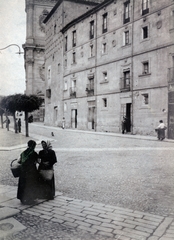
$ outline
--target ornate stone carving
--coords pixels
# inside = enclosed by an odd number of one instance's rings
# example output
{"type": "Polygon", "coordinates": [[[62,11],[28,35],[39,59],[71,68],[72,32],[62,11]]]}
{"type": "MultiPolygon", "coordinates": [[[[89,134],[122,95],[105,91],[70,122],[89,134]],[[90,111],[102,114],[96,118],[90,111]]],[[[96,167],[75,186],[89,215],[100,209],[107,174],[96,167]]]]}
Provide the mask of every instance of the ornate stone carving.
{"type": "Polygon", "coordinates": [[[45,24],[43,22],[44,18],[45,19],[49,12],[48,10],[44,9],[42,13],[39,17],[39,22],[40,30],[43,32],[45,32],[45,24]]]}

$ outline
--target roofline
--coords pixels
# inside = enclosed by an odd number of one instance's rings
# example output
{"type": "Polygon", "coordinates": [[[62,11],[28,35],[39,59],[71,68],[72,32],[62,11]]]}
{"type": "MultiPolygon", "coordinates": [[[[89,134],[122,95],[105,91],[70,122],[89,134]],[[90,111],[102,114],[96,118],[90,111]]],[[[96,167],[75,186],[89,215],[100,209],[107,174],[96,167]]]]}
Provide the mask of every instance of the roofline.
{"type": "Polygon", "coordinates": [[[94,2],[90,1],[80,0],[58,0],[58,1],[52,9],[44,20],[43,23],[46,23],[54,13],[63,1],[67,1],[80,3],[82,4],[91,5],[95,6],[99,4],[99,3],[94,2]]]}
{"type": "Polygon", "coordinates": [[[97,5],[97,6],[90,10],[85,13],[72,21],[66,25],[66,26],[62,28],[61,32],[64,33],[66,31],[72,26],[76,23],[77,23],[83,20],[92,14],[96,13],[98,11],[104,7],[115,1],[116,0],[105,0],[105,1],[97,5]]]}

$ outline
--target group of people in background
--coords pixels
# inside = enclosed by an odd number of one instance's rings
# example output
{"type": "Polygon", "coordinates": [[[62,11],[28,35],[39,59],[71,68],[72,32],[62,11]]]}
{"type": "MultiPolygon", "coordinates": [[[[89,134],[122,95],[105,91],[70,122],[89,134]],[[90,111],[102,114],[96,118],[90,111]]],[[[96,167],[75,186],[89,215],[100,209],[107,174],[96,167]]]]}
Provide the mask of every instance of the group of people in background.
{"type": "Polygon", "coordinates": [[[18,163],[21,164],[20,171],[19,181],[18,184],[17,197],[21,202],[23,204],[34,204],[37,199],[45,199],[50,200],[54,199],[55,193],[55,181],[54,177],[53,166],[57,161],[56,155],[54,150],[52,150],[52,146],[49,142],[41,141],[41,143],[43,150],[39,151],[39,153],[35,152],[36,142],[32,140],[31,140],[29,141],[28,142],[28,148],[24,151],[21,154],[18,163]],[[51,179],[44,179],[40,173],[43,170],[52,170],[53,173],[51,179]]]}

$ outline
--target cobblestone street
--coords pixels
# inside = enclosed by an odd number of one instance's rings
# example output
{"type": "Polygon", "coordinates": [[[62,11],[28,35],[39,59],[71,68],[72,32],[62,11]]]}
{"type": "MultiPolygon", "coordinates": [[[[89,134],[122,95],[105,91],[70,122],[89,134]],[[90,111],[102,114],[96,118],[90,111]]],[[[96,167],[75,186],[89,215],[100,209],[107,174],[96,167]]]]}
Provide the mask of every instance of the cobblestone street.
{"type": "MultiPolygon", "coordinates": [[[[52,137],[52,142],[53,148],[57,153],[58,161],[55,167],[56,186],[56,190],[68,198],[77,199],[94,202],[106,205],[111,205],[120,208],[129,209],[163,217],[174,218],[174,175],[173,171],[174,167],[173,155],[174,147],[174,141],[169,141],[159,142],[153,137],[124,136],[115,134],[106,133],[105,134],[58,129],[37,124],[30,125],[31,137],[27,138],[20,134],[16,134],[13,132],[0,129],[1,136],[6,135],[0,139],[1,155],[0,168],[0,178],[1,184],[6,185],[17,186],[18,179],[14,179],[9,169],[10,162],[20,154],[29,139],[34,138],[39,143],[41,139],[51,139],[51,132],[54,131],[54,137],[52,137]],[[9,141],[9,146],[13,148],[8,152],[6,148],[9,141]]],[[[68,231],[65,238],[61,238],[61,228],[64,233],[64,227],[61,223],[53,223],[58,224],[60,232],[60,238],[49,238],[52,239],[109,239],[109,235],[102,238],[92,234],[89,235],[74,228],[68,231]]],[[[25,222],[25,213],[14,216],[25,222]]],[[[48,225],[47,218],[40,222],[45,226],[48,225]]],[[[40,146],[38,143],[36,151],[40,150],[40,146]]],[[[134,239],[126,237],[122,239],[134,239]]],[[[37,216],[29,216],[35,218],[37,216]]],[[[113,234],[110,238],[113,239],[113,234]]],[[[48,233],[50,227],[48,226],[48,233]]]]}

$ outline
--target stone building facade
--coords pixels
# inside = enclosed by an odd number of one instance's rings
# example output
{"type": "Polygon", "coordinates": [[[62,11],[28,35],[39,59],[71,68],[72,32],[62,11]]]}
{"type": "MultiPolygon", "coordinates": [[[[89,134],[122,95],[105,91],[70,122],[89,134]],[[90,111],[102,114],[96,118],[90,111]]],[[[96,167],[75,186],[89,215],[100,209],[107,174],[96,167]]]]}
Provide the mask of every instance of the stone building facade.
{"type": "Polygon", "coordinates": [[[133,134],[154,135],[156,134],[154,130],[161,118],[168,126],[168,138],[174,138],[174,38],[174,2],[171,0],[157,2],[156,0],[107,0],[96,5],[88,2],[68,1],[58,1],[44,21],[46,38],[45,47],[45,125],[61,126],[63,117],[65,118],[65,124],[66,128],[74,128],[95,131],[121,132],[123,115],[127,117],[127,131],[133,134]]]}

